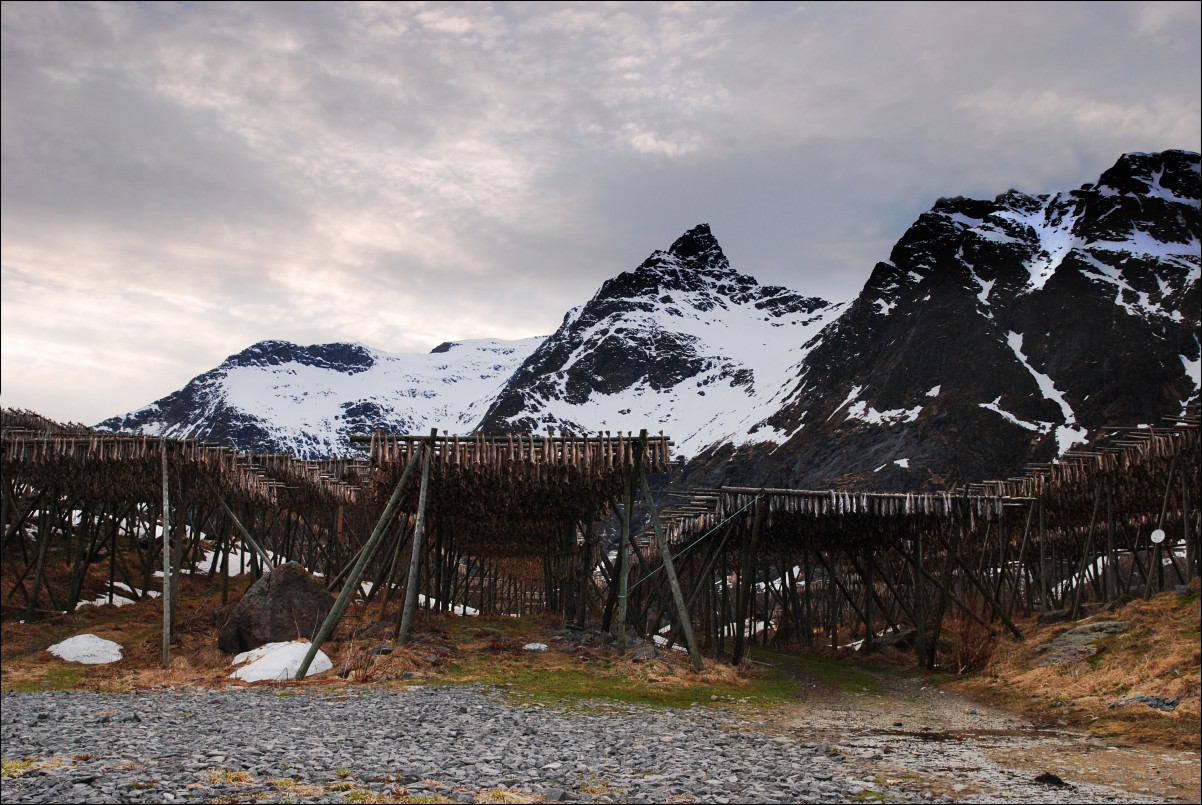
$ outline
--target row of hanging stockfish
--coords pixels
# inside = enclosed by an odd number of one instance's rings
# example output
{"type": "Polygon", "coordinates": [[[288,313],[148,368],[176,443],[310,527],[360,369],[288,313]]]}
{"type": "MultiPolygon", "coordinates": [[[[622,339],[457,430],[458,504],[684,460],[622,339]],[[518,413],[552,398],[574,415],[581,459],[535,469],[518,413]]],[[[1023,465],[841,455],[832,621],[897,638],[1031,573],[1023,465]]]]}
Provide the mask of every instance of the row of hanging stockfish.
{"type": "MultiPolygon", "coordinates": [[[[1049,515],[1063,526],[1088,517],[1099,491],[1099,480],[1110,480],[1106,490],[1113,505],[1126,512],[1131,524],[1147,525],[1158,519],[1163,502],[1178,501],[1174,478],[1198,478],[1202,454],[1198,415],[1174,417],[1163,426],[1117,430],[1094,451],[1071,451],[1054,463],[1030,467],[1026,476],[971,484],[954,492],[898,493],[839,490],[807,490],[735,487],[696,491],[680,506],[671,507],[662,513],[680,536],[699,533],[751,509],[756,498],[764,498],[768,516],[775,512],[823,517],[839,517],[851,515],[963,518],[975,529],[975,521],[999,520],[1008,507],[1028,507],[1032,501],[1041,501],[1049,515]]],[[[1190,498],[1199,497],[1196,487],[1190,498]]]]}
{"type": "MultiPolygon", "coordinates": [[[[401,477],[401,470],[423,446],[429,446],[428,497],[425,507],[431,531],[456,542],[456,548],[476,557],[489,559],[538,557],[549,544],[559,544],[565,532],[603,518],[635,472],[657,473],[668,467],[672,442],[663,435],[599,433],[591,436],[510,434],[502,435],[403,435],[377,431],[369,437],[352,437],[369,447],[377,494],[386,493],[401,477]]],[[[401,501],[402,510],[417,510],[415,483],[401,501]]]]}
{"type": "Polygon", "coordinates": [[[1054,463],[1030,467],[1023,477],[972,485],[970,491],[987,490],[994,494],[1036,497],[1044,502],[1049,515],[1072,520],[1088,514],[1100,489],[1105,488],[1110,506],[1126,512],[1159,512],[1166,501],[1180,505],[1180,488],[1176,478],[1192,476],[1192,496],[1197,497],[1197,476],[1202,450],[1198,416],[1175,417],[1161,427],[1116,430],[1092,452],[1076,451],[1067,453],[1054,463]]]}
{"type": "Polygon", "coordinates": [[[391,434],[378,429],[368,437],[352,437],[352,442],[368,442],[371,462],[376,466],[404,465],[422,443],[433,445],[432,472],[446,472],[451,467],[489,467],[497,469],[518,464],[533,466],[570,466],[585,470],[609,471],[634,467],[635,443],[640,443],[644,471],[651,473],[664,471],[670,463],[671,440],[662,433],[656,436],[603,432],[591,436],[518,434],[495,436],[485,434],[429,436],[391,434]]]}
{"type": "Polygon", "coordinates": [[[359,497],[369,469],[364,460],[302,461],[289,456],[245,454],[222,446],[207,444],[194,439],[178,439],[141,435],[99,433],[78,427],[27,429],[28,417],[10,416],[6,413],[0,433],[6,476],[16,480],[27,479],[32,486],[69,488],[79,493],[88,492],[101,498],[120,497],[134,486],[145,486],[148,491],[159,484],[162,451],[167,449],[169,465],[177,470],[184,468],[203,474],[221,490],[275,504],[281,489],[301,489],[350,504],[359,497]]]}
{"type": "Polygon", "coordinates": [[[1001,517],[1004,506],[1023,502],[1023,498],[979,495],[970,496],[947,492],[917,493],[890,493],[836,490],[805,490],[722,487],[718,501],[717,516],[721,518],[746,508],[759,496],[764,496],[768,511],[825,516],[854,515],[894,516],[899,515],[922,515],[942,517],[974,516],[985,519],[1001,517]]]}

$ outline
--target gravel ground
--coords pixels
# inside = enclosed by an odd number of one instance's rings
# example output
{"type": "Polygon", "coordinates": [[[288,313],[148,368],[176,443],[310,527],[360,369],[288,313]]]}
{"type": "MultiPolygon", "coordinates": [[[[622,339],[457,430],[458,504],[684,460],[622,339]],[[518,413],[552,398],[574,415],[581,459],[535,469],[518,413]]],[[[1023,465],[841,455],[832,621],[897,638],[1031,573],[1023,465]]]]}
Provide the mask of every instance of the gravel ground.
{"type": "Polygon", "coordinates": [[[828,708],[805,702],[765,715],[699,705],[684,711],[598,703],[559,708],[518,702],[491,688],[440,686],[322,692],[312,689],[259,686],[218,690],[190,689],[118,694],[79,692],[5,693],[0,700],[0,741],[5,770],[3,802],[336,802],[363,799],[366,791],[388,796],[443,797],[456,801],[637,802],[808,802],[863,801],[1163,802],[1184,801],[1152,790],[1143,793],[1077,779],[1064,788],[1034,781],[1039,769],[1015,769],[990,757],[995,748],[1026,750],[1052,738],[1014,721],[997,722],[992,714],[965,711],[964,741],[946,730],[957,725],[935,715],[937,701],[950,714],[962,709],[937,693],[921,690],[898,711],[883,709],[869,697],[828,708]],[[924,736],[922,713],[945,732],[924,736]],[[987,722],[995,734],[981,732],[987,722]]]}

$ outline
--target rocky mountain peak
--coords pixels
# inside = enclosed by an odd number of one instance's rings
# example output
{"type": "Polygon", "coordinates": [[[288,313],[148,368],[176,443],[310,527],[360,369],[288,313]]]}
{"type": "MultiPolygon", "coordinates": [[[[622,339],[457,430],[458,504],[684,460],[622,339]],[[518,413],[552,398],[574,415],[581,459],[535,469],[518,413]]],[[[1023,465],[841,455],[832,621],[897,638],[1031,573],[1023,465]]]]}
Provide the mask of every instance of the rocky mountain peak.
{"type": "Polygon", "coordinates": [[[1196,153],[1180,150],[1171,150],[1157,153],[1124,153],[1113,166],[1102,174],[1095,188],[1101,192],[1111,191],[1127,195],[1163,195],[1164,191],[1182,201],[1198,200],[1198,186],[1199,161],[1196,153]]]}
{"type": "Polygon", "coordinates": [[[698,262],[703,262],[708,265],[729,267],[729,263],[708,224],[702,223],[689,230],[676,240],[668,250],[669,254],[681,260],[692,260],[698,262]]]}
{"type": "Polygon", "coordinates": [[[277,366],[288,363],[296,363],[305,366],[334,370],[352,374],[369,369],[377,362],[372,352],[360,344],[350,343],[329,343],[304,346],[281,340],[265,340],[256,343],[242,351],[228,357],[223,365],[229,367],[247,366],[252,367],[277,366]]]}

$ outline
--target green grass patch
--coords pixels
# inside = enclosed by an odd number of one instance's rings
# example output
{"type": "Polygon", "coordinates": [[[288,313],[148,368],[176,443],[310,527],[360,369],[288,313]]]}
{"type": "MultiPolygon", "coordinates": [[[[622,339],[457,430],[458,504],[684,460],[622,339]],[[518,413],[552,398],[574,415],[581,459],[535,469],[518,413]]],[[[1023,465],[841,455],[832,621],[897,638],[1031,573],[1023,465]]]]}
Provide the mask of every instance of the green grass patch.
{"type": "Polygon", "coordinates": [[[921,673],[912,668],[881,665],[862,668],[853,665],[847,661],[829,657],[778,651],[756,647],[752,657],[759,662],[766,663],[800,682],[810,680],[850,693],[883,693],[884,687],[879,675],[889,675],[903,677],[915,676],[921,673]]]}
{"type": "Polygon", "coordinates": [[[796,685],[788,674],[773,668],[756,668],[751,677],[729,683],[681,685],[679,678],[667,682],[638,679],[623,673],[620,665],[598,660],[578,667],[549,668],[519,662],[497,663],[484,675],[461,664],[451,666],[437,681],[441,683],[472,682],[505,687],[512,696],[527,702],[558,704],[595,700],[673,708],[688,708],[695,703],[703,705],[728,705],[734,703],[763,705],[795,698],[796,685]]]}
{"type": "Polygon", "coordinates": [[[5,759],[0,762],[0,777],[6,778],[13,777],[18,777],[33,767],[34,763],[33,759],[11,760],[5,759]]]}
{"type": "Polygon", "coordinates": [[[48,690],[61,690],[74,688],[88,675],[89,667],[76,663],[49,666],[41,680],[24,680],[12,681],[6,680],[0,687],[6,692],[16,692],[21,693],[42,692],[48,690]]]}

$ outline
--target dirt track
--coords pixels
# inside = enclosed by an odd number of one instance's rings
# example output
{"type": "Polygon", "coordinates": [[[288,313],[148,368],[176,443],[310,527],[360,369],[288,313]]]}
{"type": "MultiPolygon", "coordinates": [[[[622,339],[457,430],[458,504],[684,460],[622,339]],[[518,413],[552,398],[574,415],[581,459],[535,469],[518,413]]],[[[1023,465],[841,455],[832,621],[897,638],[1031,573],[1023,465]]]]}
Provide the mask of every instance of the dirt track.
{"type": "Polygon", "coordinates": [[[1141,748],[1072,731],[1061,725],[1034,724],[1021,715],[1005,712],[933,686],[919,678],[879,677],[880,688],[849,693],[798,675],[803,701],[766,716],[766,727],[800,739],[815,742],[859,770],[864,778],[886,780],[906,788],[944,795],[958,802],[1202,802],[1200,754],[1188,751],[1141,748]],[[1068,784],[1062,787],[1035,779],[1048,773],[1068,784]]]}

